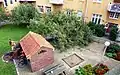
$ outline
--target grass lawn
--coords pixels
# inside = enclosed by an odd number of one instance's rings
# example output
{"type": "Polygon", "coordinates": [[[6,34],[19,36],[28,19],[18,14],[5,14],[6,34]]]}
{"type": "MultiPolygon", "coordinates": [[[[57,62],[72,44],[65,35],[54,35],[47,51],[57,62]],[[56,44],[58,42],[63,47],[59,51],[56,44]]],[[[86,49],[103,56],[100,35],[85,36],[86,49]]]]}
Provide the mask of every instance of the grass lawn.
{"type": "Polygon", "coordinates": [[[9,39],[16,40],[14,41],[18,41],[30,30],[26,29],[28,28],[22,27],[11,25],[5,25],[7,26],[0,27],[0,75],[16,75],[16,71],[14,65],[15,64],[10,63],[6,63],[2,62],[1,57],[3,54],[11,50],[11,49],[8,43],[9,39]]]}

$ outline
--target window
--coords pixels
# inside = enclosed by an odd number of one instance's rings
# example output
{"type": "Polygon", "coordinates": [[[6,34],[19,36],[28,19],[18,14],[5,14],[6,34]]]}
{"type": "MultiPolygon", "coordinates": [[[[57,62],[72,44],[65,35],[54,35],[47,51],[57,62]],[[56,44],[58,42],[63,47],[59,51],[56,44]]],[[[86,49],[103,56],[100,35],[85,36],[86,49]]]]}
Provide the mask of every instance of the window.
{"type": "Polygon", "coordinates": [[[41,50],[41,51],[37,53],[39,54],[44,53],[48,51],[45,50],[41,50]]]}
{"type": "Polygon", "coordinates": [[[10,4],[13,4],[13,2],[14,1],[10,0],[10,4]]]}
{"type": "Polygon", "coordinates": [[[101,0],[93,0],[93,2],[96,2],[101,3],[103,1],[101,0]]]}
{"type": "Polygon", "coordinates": [[[38,6],[41,14],[42,13],[44,12],[44,7],[42,6],[38,6]]]}
{"type": "Polygon", "coordinates": [[[120,14],[115,12],[111,12],[109,16],[109,18],[114,19],[118,19],[120,14]]]}
{"type": "Polygon", "coordinates": [[[45,6],[46,12],[46,13],[50,13],[51,11],[51,7],[45,6]]]}
{"type": "Polygon", "coordinates": [[[78,10],[77,15],[78,17],[82,17],[82,11],[78,10]]]}
{"type": "Polygon", "coordinates": [[[7,1],[8,0],[4,0],[4,7],[8,6],[7,1]]]}
{"type": "Polygon", "coordinates": [[[66,14],[69,15],[73,14],[72,13],[72,11],[71,10],[67,10],[66,14]]]}
{"type": "Polygon", "coordinates": [[[102,19],[102,15],[97,14],[93,14],[92,18],[92,22],[94,22],[96,24],[101,24],[101,19],[102,21],[101,17],[102,19]]]}

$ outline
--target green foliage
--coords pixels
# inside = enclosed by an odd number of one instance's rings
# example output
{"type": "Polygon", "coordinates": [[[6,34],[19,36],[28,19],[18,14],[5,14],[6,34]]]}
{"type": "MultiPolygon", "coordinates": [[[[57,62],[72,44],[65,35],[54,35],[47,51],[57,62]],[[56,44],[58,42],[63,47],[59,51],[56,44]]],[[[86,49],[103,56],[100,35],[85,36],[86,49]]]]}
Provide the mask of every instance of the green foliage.
{"type": "Polygon", "coordinates": [[[11,63],[7,63],[3,62],[1,58],[3,54],[11,50],[11,48],[8,43],[9,39],[11,39],[15,41],[19,41],[23,36],[29,32],[29,30],[27,28],[19,26],[13,25],[4,25],[6,26],[2,26],[0,29],[0,37],[1,35],[0,40],[0,75],[17,75],[16,72],[15,65],[11,63]]]}
{"type": "Polygon", "coordinates": [[[7,16],[5,11],[1,8],[0,9],[0,21],[8,20],[9,18],[9,16],[7,16]]]}
{"type": "Polygon", "coordinates": [[[87,64],[89,65],[85,65],[83,68],[86,70],[87,74],[88,75],[93,75],[93,69],[91,64],[87,64]]]}
{"type": "Polygon", "coordinates": [[[116,55],[116,53],[106,53],[106,56],[110,58],[114,58],[116,55]]]}
{"type": "Polygon", "coordinates": [[[38,16],[38,13],[35,7],[31,4],[30,4],[24,3],[26,4],[21,4],[13,9],[12,11],[12,15],[11,18],[12,22],[13,22],[18,25],[22,24],[20,23],[25,24],[29,24],[30,20],[31,19],[32,19],[36,16],[38,16]]]}
{"type": "Polygon", "coordinates": [[[105,32],[104,25],[97,25],[92,22],[89,22],[87,25],[89,26],[93,33],[95,35],[99,37],[101,37],[105,35],[105,32]]]}
{"type": "Polygon", "coordinates": [[[86,25],[88,25],[92,31],[93,34],[95,34],[95,30],[96,24],[92,23],[94,22],[90,22],[86,25]]]}
{"type": "Polygon", "coordinates": [[[88,64],[88,65],[83,66],[85,67],[78,67],[80,68],[75,70],[75,75],[93,75],[93,69],[91,65],[92,64],[88,64]]]}
{"type": "Polygon", "coordinates": [[[93,70],[95,74],[96,75],[104,75],[108,70],[109,72],[109,68],[105,65],[101,63],[97,64],[94,68],[93,66],[93,70]]]}
{"type": "Polygon", "coordinates": [[[71,14],[71,16],[67,15],[63,13],[52,13],[50,14],[45,14],[40,16],[40,17],[38,16],[33,19],[30,20],[30,25],[28,27],[29,29],[42,35],[45,37],[48,36],[55,36],[57,37],[57,41],[54,41],[52,42],[54,46],[60,50],[61,51],[67,50],[66,49],[77,45],[82,46],[88,45],[89,41],[90,43],[92,39],[91,35],[92,37],[92,33],[88,26],[84,24],[82,20],[81,19],[81,18],[75,16],[77,15],[71,14]]]}
{"type": "Polygon", "coordinates": [[[103,37],[105,34],[105,32],[104,25],[96,25],[95,28],[95,35],[99,37],[103,37]]]}
{"type": "Polygon", "coordinates": [[[112,53],[116,53],[114,52],[120,51],[120,46],[117,44],[111,44],[107,49],[106,51],[112,53]]]}
{"type": "Polygon", "coordinates": [[[87,75],[87,73],[84,68],[78,67],[80,68],[75,70],[75,75],[87,75]]]}
{"type": "Polygon", "coordinates": [[[117,33],[118,29],[117,26],[113,26],[110,31],[110,34],[109,39],[113,41],[115,41],[117,37],[117,33]]]}

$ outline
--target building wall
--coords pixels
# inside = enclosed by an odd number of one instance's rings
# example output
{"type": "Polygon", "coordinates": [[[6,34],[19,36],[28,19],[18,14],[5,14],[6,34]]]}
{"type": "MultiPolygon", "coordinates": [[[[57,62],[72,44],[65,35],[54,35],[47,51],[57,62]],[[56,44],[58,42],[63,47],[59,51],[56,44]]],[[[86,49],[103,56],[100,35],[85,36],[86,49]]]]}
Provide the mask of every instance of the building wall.
{"type": "Polygon", "coordinates": [[[94,14],[98,14],[102,15],[102,21],[101,21],[104,25],[106,23],[108,18],[107,9],[109,3],[113,1],[111,0],[112,1],[108,0],[102,0],[102,2],[101,3],[93,2],[92,0],[88,0],[87,12],[85,18],[86,16],[86,20],[87,22],[91,21],[92,15],[94,14]]]}
{"type": "MultiPolygon", "coordinates": [[[[52,11],[65,11],[66,9],[70,9],[76,11],[78,11],[79,10],[84,12],[84,1],[82,0],[64,0],[64,3],[62,4],[52,4],[48,1],[50,0],[36,0],[36,6],[41,5],[46,6],[50,6],[52,11]]],[[[39,9],[39,8],[38,7],[38,9],[39,9]]]]}
{"type": "Polygon", "coordinates": [[[0,2],[0,8],[3,8],[3,4],[4,3],[0,2]]]}
{"type": "Polygon", "coordinates": [[[54,61],[54,54],[52,49],[44,47],[41,48],[41,49],[32,56],[30,60],[31,66],[32,71],[34,72],[44,68],[49,65],[53,63],[54,61]],[[47,51],[39,54],[38,54],[41,50],[45,50],[47,51]]]}
{"type": "Polygon", "coordinates": [[[13,4],[10,3],[10,0],[7,0],[8,7],[7,5],[5,8],[5,5],[4,0],[3,0],[3,4],[6,11],[10,11],[16,6],[19,4],[18,0],[17,1],[16,3],[15,0],[11,0],[13,1],[13,4]]]}
{"type": "MultiPolygon", "coordinates": [[[[57,4],[52,4],[48,1],[50,0],[36,0],[36,6],[39,11],[39,7],[37,6],[44,6],[44,9],[46,5],[47,6],[51,7],[51,11],[55,12],[56,11],[66,11],[66,9],[70,9],[75,11],[75,12],[79,11],[77,10],[82,11],[82,14],[86,22],[92,21],[91,20],[93,14],[98,14],[102,15],[102,19],[101,23],[103,24],[106,24],[108,22],[117,23],[115,24],[120,24],[120,18],[116,20],[114,19],[110,19],[109,16],[109,12],[107,10],[108,5],[111,1],[112,4],[114,1],[115,0],[102,0],[102,1],[101,3],[93,2],[93,0],[64,0],[64,3],[59,5],[57,4]]],[[[13,8],[19,4],[19,2],[16,2],[13,0],[13,4],[10,4],[10,0],[8,0],[8,6],[5,8],[9,11],[13,9],[13,8]]],[[[44,12],[46,11],[45,9],[44,12]]],[[[20,0],[16,0],[18,1],[20,0]]]]}

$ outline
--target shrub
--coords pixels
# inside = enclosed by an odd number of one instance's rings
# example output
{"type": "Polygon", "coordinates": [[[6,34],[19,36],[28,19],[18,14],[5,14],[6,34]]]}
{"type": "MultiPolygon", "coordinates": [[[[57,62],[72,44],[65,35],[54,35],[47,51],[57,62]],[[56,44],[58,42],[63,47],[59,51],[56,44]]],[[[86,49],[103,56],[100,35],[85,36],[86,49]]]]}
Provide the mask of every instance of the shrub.
{"type": "Polygon", "coordinates": [[[91,22],[90,21],[87,25],[89,26],[93,33],[95,35],[99,37],[101,37],[105,35],[105,32],[104,25],[97,25],[91,22]]]}
{"type": "Polygon", "coordinates": [[[80,68],[75,70],[75,75],[87,75],[87,73],[84,68],[78,67],[80,68]]]}
{"type": "Polygon", "coordinates": [[[13,9],[12,11],[12,15],[11,18],[12,22],[18,25],[22,24],[20,23],[25,24],[29,24],[31,18],[32,20],[37,14],[38,16],[38,13],[36,9],[33,5],[25,3],[26,4],[21,4],[13,9]]]}
{"type": "Polygon", "coordinates": [[[114,58],[116,55],[116,53],[106,53],[106,56],[110,58],[114,58]]]}
{"type": "Polygon", "coordinates": [[[87,74],[88,75],[93,75],[93,69],[91,64],[87,64],[89,65],[86,65],[83,67],[85,70],[87,74]]]}
{"type": "Polygon", "coordinates": [[[0,21],[9,20],[9,15],[7,15],[5,11],[1,8],[0,9],[0,21]]]}
{"type": "Polygon", "coordinates": [[[115,53],[118,51],[120,51],[120,46],[119,45],[114,43],[115,44],[111,44],[107,49],[106,52],[115,53]]]}
{"type": "Polygon", "coordinates": [[[75,75],[93,75],[93,69],[91,65],[92,64],[87,64],[89,65],[85,65],[84,67],[79,67],[79,68],[75,70],[75,75]]]}
{"type": "Polygon", "coordinates": [[[92,22],[90,22],[86,25],[88,25],[92,31],[93,34],[95,34],[95,30],[96,24],[92,22]]]}
{"type": "Polygon", "coordinates": [[[118,29],[117,26],[113,26],[110,31],[109,39],[113,41],[115,41],[117,37],[117,33],[118,29]]]}
{"type": "Polygon", "coordinates": [[[103,37],[105,34],[105,32],[104,25],[96,25],[95,28],[95,35],[99,37],[103,37]]]}
{"type": "Polygon", "coordinates": [[[106,65],[102,64],[98,64],[94,67],[94,71],[96,75],[103,75],[108,71],[109,71],[108,67],[106,65]]]}
{"type": "Polygon", "coordinates": [[[79,45],[77,46],[84,46],[90,44],[88,43],[92,41],[92,33],[88,26],[84,24],[82,20],[80,20],[82,19],[73,14],[70,15],[72,16],[67,15],[63,13],[52,13],[50,14],[46,14],[40,16],[42,17],[35,17],[35,18],[30,20],[30,25],[28,27],[29,29],[42,35],[45,37],[48,36],[53,36],[57,37],[57,41],[52,41],[52,43],[54,46],[55,47],[61,51],[63,51],[71,47],[79,45]]]}

